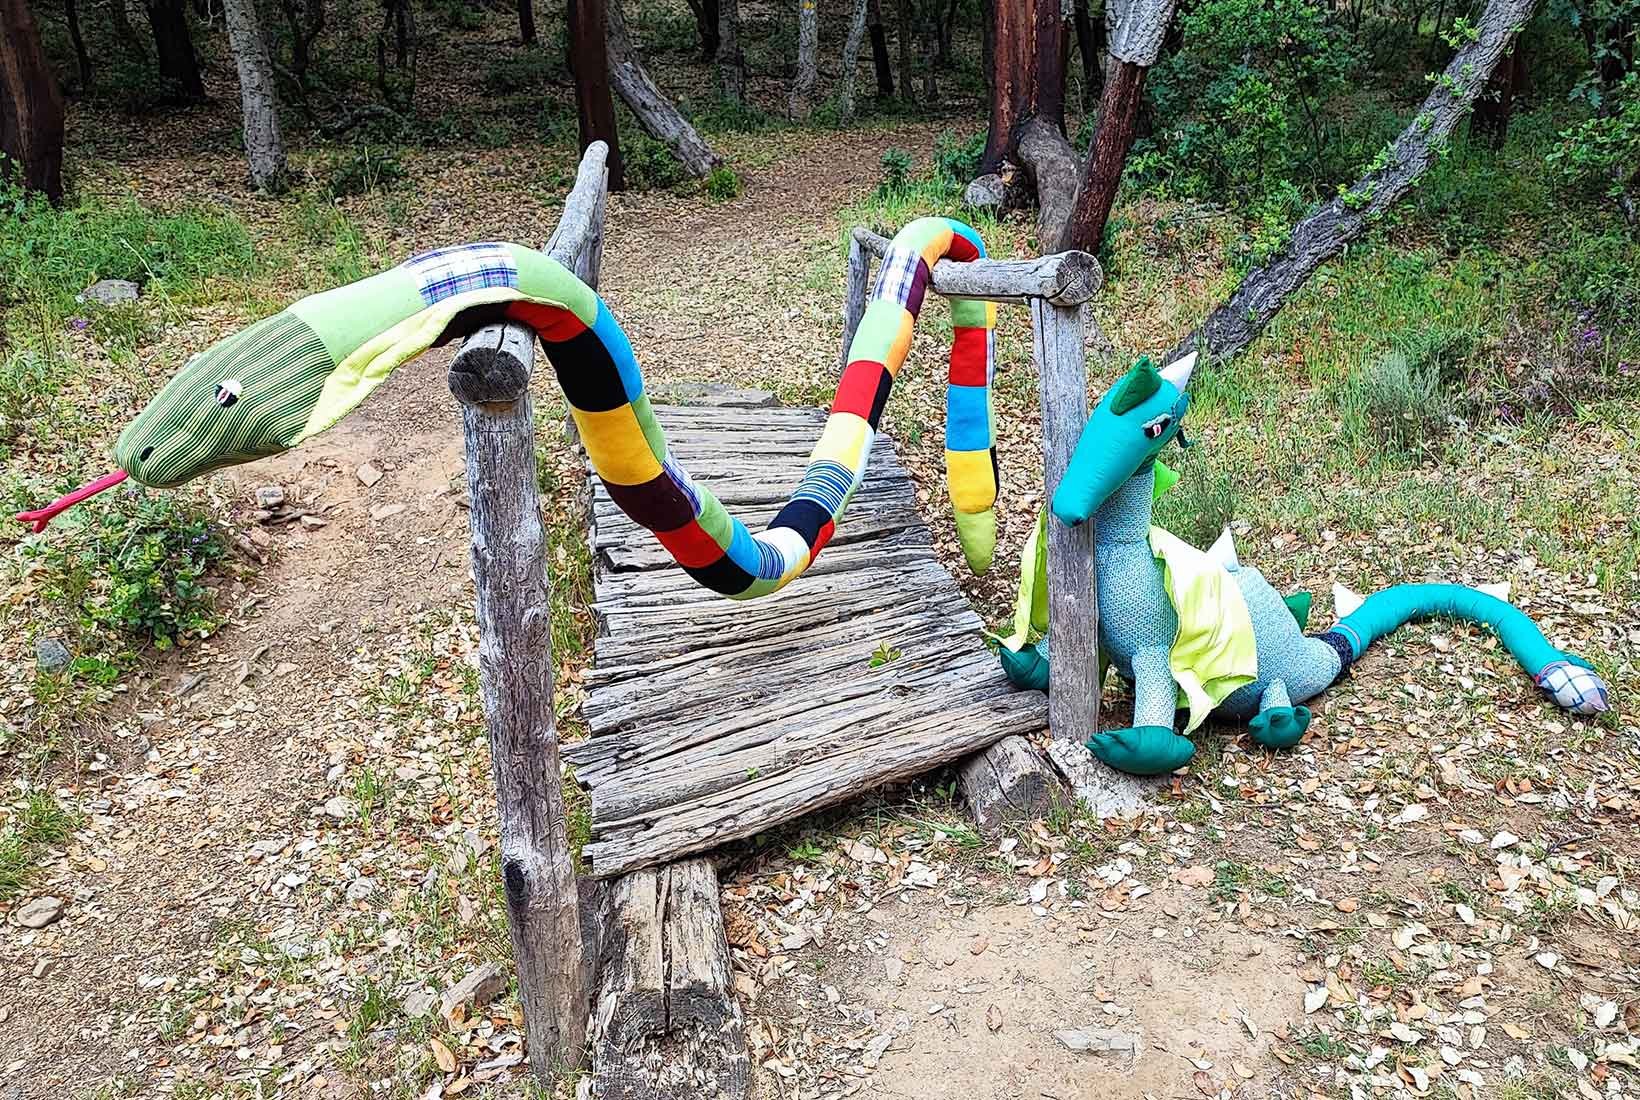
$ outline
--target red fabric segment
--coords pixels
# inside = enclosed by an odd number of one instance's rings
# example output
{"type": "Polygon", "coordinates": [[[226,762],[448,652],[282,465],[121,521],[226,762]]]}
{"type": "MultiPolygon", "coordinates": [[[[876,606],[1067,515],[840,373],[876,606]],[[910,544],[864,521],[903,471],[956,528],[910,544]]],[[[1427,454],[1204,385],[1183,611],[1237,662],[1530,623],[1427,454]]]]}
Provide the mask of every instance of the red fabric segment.
{"type": "Polygon", "coordinates": [[[979,258],[979,251],[973,243],[960,233],[953,232],[951,243],[946,253],[947,257],[955,261],[968,262],[979,258]]]}
{"type": "Polygon", "coordinates": [[[813,545],[810,550],[810,566],[819,555],[821,551],[828,543],[835,531],[835,521],[828,521],[820,529],[813,545]]]}
{"type": "Polygon", "coordinates": [[[956,327],[950,356],[949,380],[951,384],[982,387],[987,384],[986,369],[987,329],[980,327],[956,327]]]}
{"type": "Polygon", "coordinates": [[[870,419],[881,380],[887,370],[881,362],[859,360],[848,364],[837,389],[832,411],[852,413],[864,419],[870,419]]]}
{"type": "Polygon", "coordinates": [[[697,520],[692,520],[683,526],[669,531],[656,531],[656,537],[682,567],[705,567],[725,556],[725,551],[699,524],[697,520]]]}
{"type": "Polygon", "coordinates": [[[508,316],[529,325],[536,330],[542,340],[548,343],[558,343],[571,339],[586,330],[587,326],[570,310],[528,302],[514,302],[509,305],[506,311],[508,316]]]}

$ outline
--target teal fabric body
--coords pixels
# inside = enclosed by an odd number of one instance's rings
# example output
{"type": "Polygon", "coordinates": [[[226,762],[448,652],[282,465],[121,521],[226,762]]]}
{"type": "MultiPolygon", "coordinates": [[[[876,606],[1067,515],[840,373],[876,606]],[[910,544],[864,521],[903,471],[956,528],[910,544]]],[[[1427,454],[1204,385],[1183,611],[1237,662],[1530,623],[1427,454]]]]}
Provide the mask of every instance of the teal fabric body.
{"type": "Polygon", "coordinates": [[[1589,667],[1585,661],[1568,656],[1551,645],[1533,621],[1523,612],[1502,599],[1458,584],[1408,584],[1394,586],[1369,596],[1358,609],[1342,619],[1334,629],[1345,635],[1358,659],[1373,642],[1413,619],[1446,618],[1478,623],[1490,627],[1525,670],[1535,677],[1550,663],[1567,659],[1580,667],[1589,667]]]}

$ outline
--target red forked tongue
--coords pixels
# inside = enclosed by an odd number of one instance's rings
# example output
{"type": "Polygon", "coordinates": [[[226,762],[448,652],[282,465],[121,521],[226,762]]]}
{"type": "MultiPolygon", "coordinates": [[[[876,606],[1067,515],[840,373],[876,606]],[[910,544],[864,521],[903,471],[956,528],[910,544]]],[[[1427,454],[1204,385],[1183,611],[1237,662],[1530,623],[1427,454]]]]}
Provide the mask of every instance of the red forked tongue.
{"type": "Polygon", "coordinates": [[[124,481],[128,475],[126,470],[118,470],[98,478],[67,494],[43,508],[16,514],[15,518],[20,522],[31,526],[35,533],[43,531],[52,518],[71,507],[91,497],[124,481]]]}

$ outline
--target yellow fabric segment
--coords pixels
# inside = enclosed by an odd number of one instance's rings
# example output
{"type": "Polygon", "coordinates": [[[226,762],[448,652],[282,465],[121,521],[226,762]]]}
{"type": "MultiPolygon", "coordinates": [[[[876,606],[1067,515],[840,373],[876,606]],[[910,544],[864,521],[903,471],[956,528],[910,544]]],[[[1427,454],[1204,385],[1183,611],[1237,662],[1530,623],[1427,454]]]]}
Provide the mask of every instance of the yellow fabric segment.
{"type": "Polygon", "coordinates": [[[947,450],[945,454],[949,489],[953,507],[957,512],[976,513],[988,510],[994,506],[997,493],[990,451],[959,451],[947,450]]]}
{"type": "Polygon", "coordinates": [[[867,421],[855,414],[846,412],[834,412],[828,418],[820,438],[810,455],[809,461],[824,460],[837,462],[852,470],[859,470],[870,428],[867,421]]]}
{"type": "Polygon", "coordinates": [[[1180,624],[1170,652],[1170,668],[1180,689],[1181,705],[1189,706],[1188,734],[1203,723],[1213,709],[1235,690],[1257,679],[1257,655],[1251,618],[1236,582],[1227,570],[1204,553],[1158,527],[1151,526],[1149,539],[1153,553],[1163,566],[1164,580],[1180,624]]]}
{"type": "Polygon", "coordinates": [[[640,485],[660,475],[662,468],[652,450],[631,404],[625,404],[614,410],[591,412],[570,408],[592,464],[605,482],[620,485],[640,485]]]}
{"type": "Polygon", "coordinates": [[[293,446],[329,428],[360,403],[398,366],[429,348],[458,313],[475,306],[521,300],[562,308],[560,302],[524,297],[516,288],[496,287],[465,292],[416,313],[367,340],[343,360],[328,378],[300,436],[293,442],[293,446]]]}

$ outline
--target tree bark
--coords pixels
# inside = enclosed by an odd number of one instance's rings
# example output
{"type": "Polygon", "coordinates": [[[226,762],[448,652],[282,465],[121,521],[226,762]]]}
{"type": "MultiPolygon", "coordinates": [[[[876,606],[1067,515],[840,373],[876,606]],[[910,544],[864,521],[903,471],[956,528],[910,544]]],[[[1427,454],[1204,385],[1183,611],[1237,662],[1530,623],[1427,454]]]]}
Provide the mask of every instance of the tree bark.
{"type": "Polygon", "coordinates": [[[284,14],[291,40],[291,58],[290,73],[298,87],[305,90],[307,73],[310,66],[312,47],[325,27],[325,12],[323,0],[281,0],[281,9],[284,14]]]}
{"type": "Polygon", "coordinates": [[[868,16],[868,29],[872,50],[878,99],[891,98],[895,92],[892,70],[880,6],[880,0],[868,0],[867,6],[868,16]]]}
{"type": "Polygon", "coordinates": [[[1530,20],[1539,0],[1489,0],[1477,21],[1477,37],[1457,51],[1412,121],[1380,158],[1384,163],[1367,171],[1347,192],[1326,202],[1295,225],[1288,243],[1269,263],[1249,273],[1231,296],[1165,358],[1169,362],[1195,349],[1220,360],[1244,350],[1314,272],[1365,232],[1375,218],[1399,200],[1435,160],[1516,37],[1516,31],[1530,20]]]}
{"type": "Polygon", "coordinates": [[[183,0],[146,0],[146,9],[155,42],[157,63],[161,75],[168,85],[168,98],[174,102],[197,103],[206,99],[203,84],[187,20],[187,13],[183,0]]]}
{"type": "Polygon", "coordinates": [[[992,4],[991,84],[992,88],[987,144],[981,167],[982,173],[994,172],[1011,156],[1020,137],[1020,127],[1031,118],[1042,118],[1062,133],[1064,126],[1064,22],[1060,0],[1000,0],[992,4]]]}
{"type": "Polygon", "coordinates": [[[738,11],[738,0],[719,0],[719,44],[717,54],[722,99],[737,104],[743,103],[745,96],[745,75],[744,60],[738,41],[739,24],[738,11]]]}
{"type": "Polygon", "coordinates": [[[608,147],[607,166],[609,191],[619,191],[625,189],[611,89],[608,48],[606,42],[608,24],[604,0],[566,0],[572,65],[576,86],[580,145],[583,152],[595,141],[604,141],[608,147]]]}
{"type": "Polygon", "coordinates": [[[1472,136],[1486,136],[1492,149],[1500,149],[1505,143],[1519,77],[1524,68],[1524,59],[1518,43],[1498,65],[1489,79],[1482,93],[1476,100],[1470,126],[1472,136]]]}
{"type": "Polygon", "coordinates": [[[931,107],[937,104],[938,98],[936,67],[936,60],[938,41],[938,16],[931,0],[924,0],[923,17],[920,24],[921,58],[924,71],[924,82],[923,95],[924,103],[931,107]]]}
{"type": "Polygon", "coordinates": [[[903,101],[909,103],[914,102],[913,71],[911,52],[912,24],[911,6],[914,0],[897,0],[898,25],[897,36],[897,46],[900,92],[903,101]]]}
{"type": "Polygon", "coordinates": [[[720,44],[720,32],[719,28],[720,14],[718,0],[687,0],[695,19],[700,40],[703,60],[709,62],[716,60],[720,44]]]}
{"type": "Polygon", "coordinates": [[[692,177],[703,178],[722,161],[658,87],[639,61],[631,44],[620,0],[607,0],[606,12],[609,74],[616,91],[651,137],[668,145],[692,177]]]}
{"type": "Polygon", "coordinates": [[[1021,128],[1016,147],[1017,158],[1030,175],[1037,195],[1038,207],[1037,239],[1039,251],[1043,254],[1066,250],[1055,245],[1064,235],[1077,187],[1079,165],[1074,152],[1062,133],[1043,117],[1029,119],[1021,128]]]}
{"type": "Polygon", "coordinates": [[[0,0],[0,151],[20,165],[23,186],[42,192],[55,202],[62,198],[63,102],[33,18],[25,0],[0,0]]]}
{"type": "Polygon", "coordinates": [[[788,116],[795,121],[805,121],[812,115],[812,96],[817,80],[818,18],[815,0],[798,0],[798,19],[799,35],[795,74],[788,102],[788,116]]]}
{"type": "Polygon", "coordinates": [[[517,0],[517,10],[521,43],[527,46],[535,44],[538,40],[538,35],[533,4],[533,0],[517,0]]]}
{"type": "Polygon", "coordinates": [[[94,74],[91,61],[83,37],[79,18],[77,0],[64,0],[65,17],[76,59],[76,63],[81,92],[90,91],[94,74]]]}
{"type": "Polygon", "coordinates": [[[253,0],[223,0],[228,35],[237,70],[241,94],[244,140],[251,180],[258,189],[275,193],[283,188],[286,175],[286,158],[281,136],[271,60],[253,0]]]}
{"type": "Polygon", "coordinates": [[[843,61],[839,97],[839,114],[842,121],[846,122],[853,118],[855,108],[855,95],[856,73],[860,52],[865,37],[868,11],[868,0],[855,0],[843,52],[843,61]]]}
{"type": "Polygon", "coordinates": [[[1096,25],[1090,16],[1089,0],[1075,0],[1073,12],[1074,24],[1083,75],[1083,88],[1082,103],[1085,108],[1093,99],[1101,94],[1104,86],[1104,76],[1101,61],[1103,53],[1103,20],[1096,25]]]}
{"type": "Polygon", "coordinates": [[[1107,17],[1110,21],[1110,66],[1105,77],[1098,124],[1070,217],[1056,247],[1098,251],[1139,122],[1146,74],[1158,59],[1173,13],[1175,0],[1107,0],[1107,17]]]}

